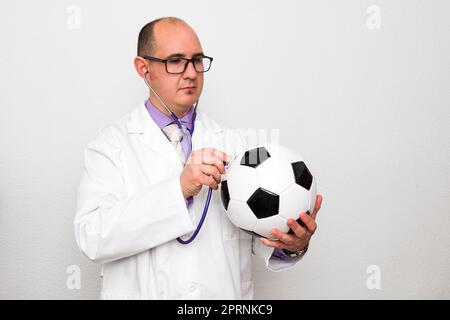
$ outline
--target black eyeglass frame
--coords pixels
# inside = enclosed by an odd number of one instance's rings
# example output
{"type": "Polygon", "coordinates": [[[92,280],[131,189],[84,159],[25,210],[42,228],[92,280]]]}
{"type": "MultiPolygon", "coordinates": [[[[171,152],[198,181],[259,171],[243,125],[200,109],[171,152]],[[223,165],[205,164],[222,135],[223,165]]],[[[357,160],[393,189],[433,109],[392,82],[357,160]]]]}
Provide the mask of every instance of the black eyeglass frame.
{"type": "Polygon", "coordinates": [[[158,62],[164,63],[165,64],[166,72],[170,74],[181,74],[185,72],[189,63],[192,62],[192,64],[194,68],[197,73],[204,73],[210,70],[213,60],[213,58],[208,56],[203,55],[199,56],[195,56],[190,59],[181,57],[172,57],[167,59],[163,59],[151,56],[145,55],[142,58],[153,61],[158,62]],[[186,61],[184,66],[183,71],[174,73],[175,72],[169,72],[168,69],[167,62],[171,61],[172,60],[182,60],[186,61]],[[194,60],[199,59],[199,58],[203,59],[204,58],[209,59],[210,62],[207,70],[199,71],[197,69],[195,65],[194,60]]]}

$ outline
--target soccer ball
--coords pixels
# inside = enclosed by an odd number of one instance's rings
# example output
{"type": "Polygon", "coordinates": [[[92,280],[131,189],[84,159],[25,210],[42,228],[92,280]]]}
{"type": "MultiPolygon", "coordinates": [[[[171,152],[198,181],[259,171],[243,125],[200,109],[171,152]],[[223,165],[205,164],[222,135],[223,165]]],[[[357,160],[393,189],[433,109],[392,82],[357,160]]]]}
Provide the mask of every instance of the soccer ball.
{"type": "Polygon", "coordinates": [[[284,233],[288,232],[293,233],[287,224],[288,219],[292,218],[303,225],[299,217],[300,212],[305,211],[311,215],[316,199],[316,182],[300,155],[290,149],[278,144],[266,144],[257,146],[242,152],[230,163],[222,179],[221,186],[221,196],[222,204],[228,217],[235,226],[256,235],[272,239],[271,229],[276,228],[284,233]]]}

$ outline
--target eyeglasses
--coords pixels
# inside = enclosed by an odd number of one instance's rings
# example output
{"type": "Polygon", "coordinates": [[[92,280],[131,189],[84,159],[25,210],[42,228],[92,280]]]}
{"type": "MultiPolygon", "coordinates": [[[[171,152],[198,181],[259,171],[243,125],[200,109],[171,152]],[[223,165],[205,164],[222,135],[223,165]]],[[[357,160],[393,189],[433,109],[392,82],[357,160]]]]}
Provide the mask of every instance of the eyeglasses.
{"type": "Polygon", "coordinates": [[[189,63],[192,62],[194,68],[197,73],[203,73],[209,71],[212,63],[213,59],[212,57],[204,56],[196,56],[190,59],[179,57],[175,57],[167,59],[162,59],[150,56],[144,55],[146,56],[141,56],[145,59],[158,62],[165,63],[166,71],[171,74],[181,74],[185,72],[189,63]]]}

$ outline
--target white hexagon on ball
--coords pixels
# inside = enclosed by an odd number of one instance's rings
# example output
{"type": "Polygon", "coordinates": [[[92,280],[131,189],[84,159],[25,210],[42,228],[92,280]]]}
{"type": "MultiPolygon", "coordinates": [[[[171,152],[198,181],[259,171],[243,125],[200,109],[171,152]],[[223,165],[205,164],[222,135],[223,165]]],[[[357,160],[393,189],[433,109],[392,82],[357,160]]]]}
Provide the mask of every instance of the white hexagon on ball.
{"type": "Polygon", "coordinates": [[[287,188],[292,184],[295,183],[295,179],[292,168],[286,161],[279,157],[271,157],[266,160],[256,168],[258,178],[260,186],[265,189],[277,194],[280,194],[287,188]]]}
{"type": "Polygon", "coordinates": [[[298,184],[294,183],[280,195],[279,215],[286,219],[292,219],[296,220],[300,217],[300,212],[306,211],[309,209],[310,199],[310,193],[305,189],[298,184]]]}
{"type": "Polygon", "coordinates": [[[253,231],[258,234],[269,239],[274,239],[274,237],[270,232],[272,228],[276,228],[282,232],[287,233],[290,229],[288,225],[287,224],[287,220],[279,215],[275,215],[273,216],[261,219],[257,219],[257,221],[253,231]]]}
{"type": "Polygon", "coordinates": [[[256,224],[257,220],[256,216],[253,213],[246,203],[234,199],[230,199],[228,206],[227,212],[228,216],[233,224],[238,227],[249,231],[253,230],[256,224]]]}
{"type": "Polygon", "coordinates": [[[238,161],[232,164],[228,169],[224,178],[228,181],[228,186],[230,194],[230,199],[240,200],[238,201],[246,202],[257,188],[259,184],[257,176],[255,169],[247,166],[240,165],[238,161]],[[241,181],[239,177],[245,177],[245,182],[241,181]]]}

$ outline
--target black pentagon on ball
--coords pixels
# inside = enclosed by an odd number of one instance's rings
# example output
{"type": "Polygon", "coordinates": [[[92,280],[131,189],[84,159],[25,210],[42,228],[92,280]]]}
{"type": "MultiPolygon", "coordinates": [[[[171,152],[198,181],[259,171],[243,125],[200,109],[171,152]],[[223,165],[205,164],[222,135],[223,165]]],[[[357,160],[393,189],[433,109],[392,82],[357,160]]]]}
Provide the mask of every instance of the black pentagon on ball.
{"type": "Polygon", "coordinates": [[[313,178],[310,172],[303,161],[299,161],[291,164],[294,172],[294,175],[296,183],[308,190],[310,190],[312,183],[313,178]]]}
{"type": "Polygon", "coordinates": [[[279,210],[279,195],[278,195],[263,188],[258,188],[251,196],[247,201],[248,205],[258,219],[270,217],[278,214],[279,210]]]}
{"type": "Polygon", "coordinates": [[[221,197],[222,203],[226,211],[228,208],[228,206],[230,201],[230,197],[228,187],[227,180],[225,180],[221,182],[221,197]]]}
{"type": "Polygon", "coordinates": [[[269,153],[265,147],[260,147],[246,151],[242,158],[240,162],[241,165],[247,166],[255,168],[269,158],[270,158],[270,154],[269,153]]]}

